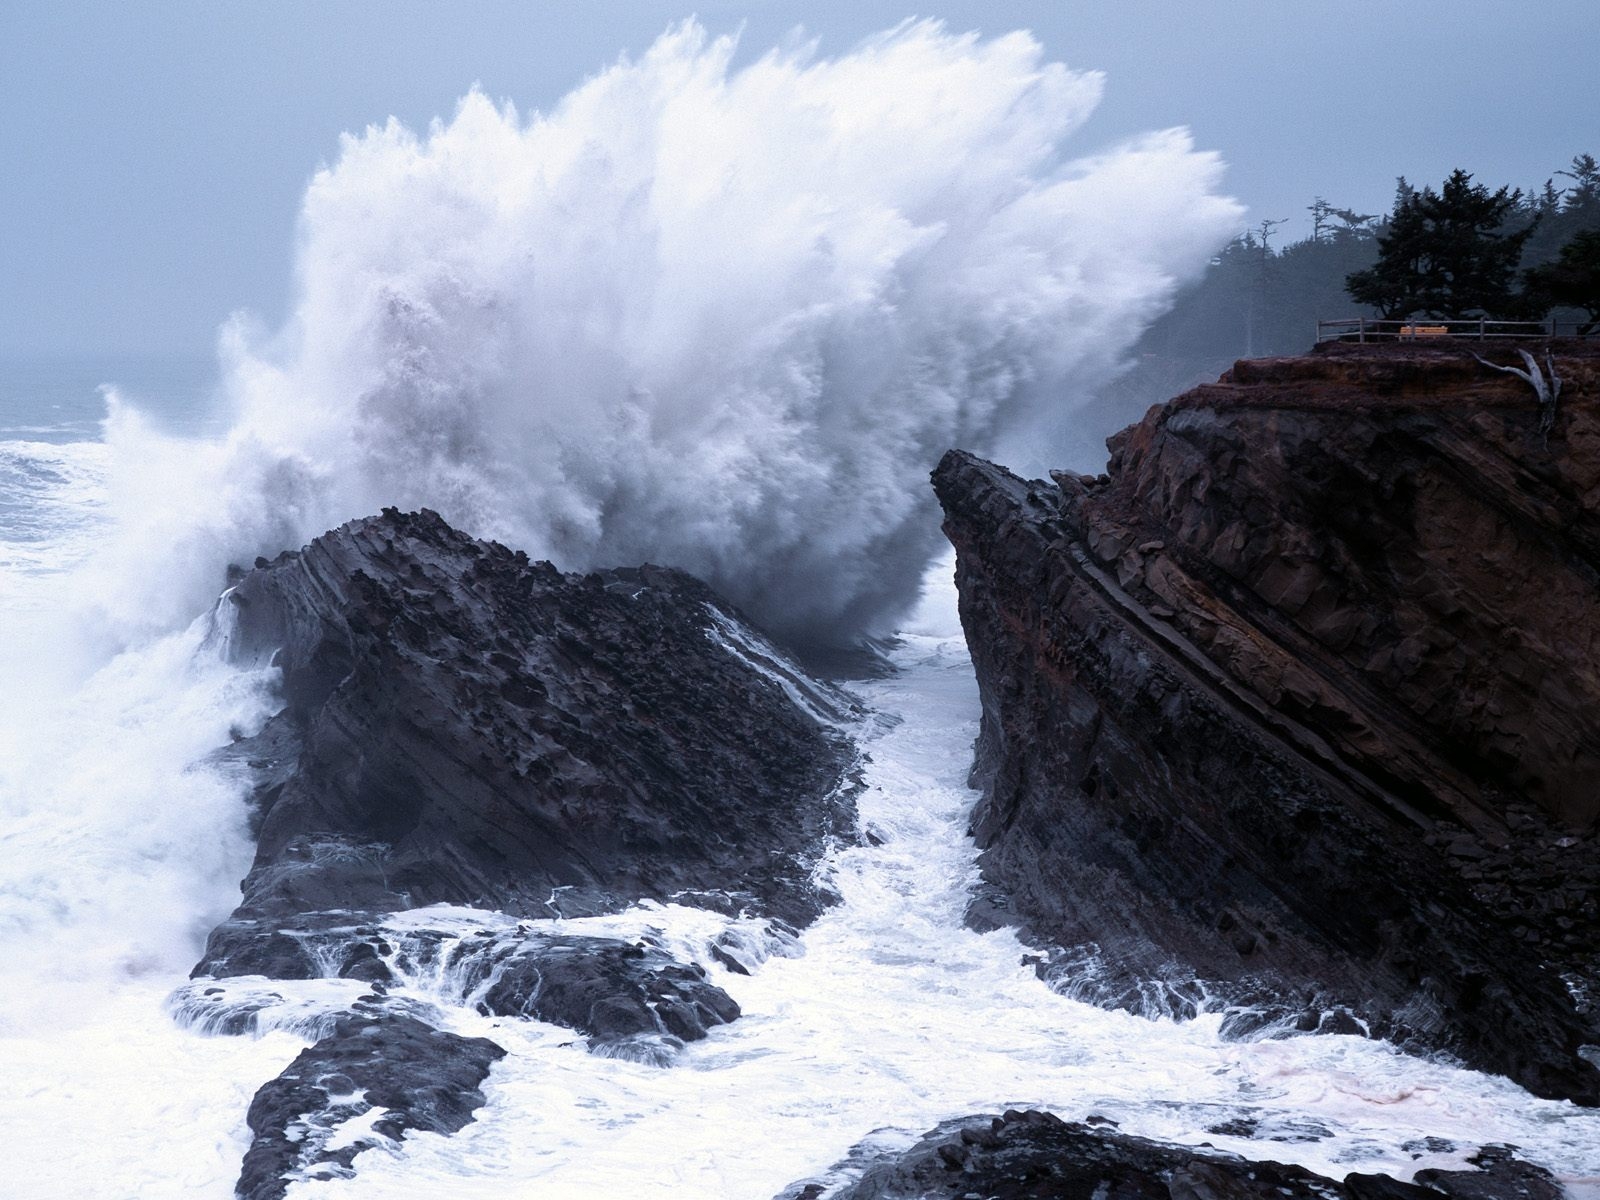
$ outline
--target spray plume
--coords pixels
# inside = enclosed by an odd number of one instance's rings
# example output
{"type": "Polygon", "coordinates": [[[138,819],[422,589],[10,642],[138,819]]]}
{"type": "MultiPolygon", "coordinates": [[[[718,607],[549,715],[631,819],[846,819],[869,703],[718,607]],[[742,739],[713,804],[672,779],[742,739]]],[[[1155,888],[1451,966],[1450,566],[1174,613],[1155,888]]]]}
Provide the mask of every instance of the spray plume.
{"type": "Polygon", "coordinates": [[[1221,166],[1179,130],[1152,135],[1093,158],[1069,159],[1063,145],[1099,102],[1102,78],[1046,62],[1031,36],[952,36],[936,23],[908,23],[829,60],[801,47],[734,69],[735,44],[688,22],[583,84],[549,113],[524,117],[474,91],[422,137],[393,121],[344,140],[339,160],[313,178],[303,205],[295,312],[275,337],[253,340],[236,326],[224,340],[236,425],[226,441],[202,447],[164,443],[124,407],[110,417],[130,550],[156,583],[131,589],[118,569],[120,619],[170,624],[215,593],[223,563],[298,545],[330,526],[385,505],[434,507],[455,524],[571,568],[654,561],[695,571],[781,635],[833,643],[887,626],[912,602],[939,535],[926,472],[950,445],[990,452],[1111,376],[1130,343],[1237,223],[1238,206],[1214,192],[1221,166]]]}

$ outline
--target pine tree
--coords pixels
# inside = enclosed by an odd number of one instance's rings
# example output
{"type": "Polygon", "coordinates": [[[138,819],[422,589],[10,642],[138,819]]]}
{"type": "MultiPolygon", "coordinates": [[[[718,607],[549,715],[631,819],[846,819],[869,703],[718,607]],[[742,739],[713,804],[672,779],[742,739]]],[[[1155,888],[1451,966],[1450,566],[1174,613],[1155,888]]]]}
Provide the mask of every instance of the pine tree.
{"type": "Polygon", "coordinates": [[[1511,233],[1504,228],[1518,208],[1522,193],[1503,187],[1492,193],[1485,185],[1474,185],[1470,174],[1457,169],[1436,193],[1430,186],[1416,192],[1402,177],[1397,190],[1396,207],[1379,239],[1379,261],[1371,268],[1348,275],[1346,289],[1356,301],[1376,307],[1386,319],[1405,318],[1419,313],[1438,318],[1483,316],[1504,318],[1521,313],[1525,305],[1514,286],[1521,248],[1534,229],[1533,224],[1511,233]]]}

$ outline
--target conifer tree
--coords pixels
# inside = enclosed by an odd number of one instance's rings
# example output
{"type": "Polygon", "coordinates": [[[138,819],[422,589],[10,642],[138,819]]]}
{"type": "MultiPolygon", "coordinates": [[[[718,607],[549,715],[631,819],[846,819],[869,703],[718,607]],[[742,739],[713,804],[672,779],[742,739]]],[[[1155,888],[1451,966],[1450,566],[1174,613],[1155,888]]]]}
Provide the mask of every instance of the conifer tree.
{"type": "Polygon", "coordinates": [[[1600,231],[1586,231],[1578,234],[1563,247],[1556,261],[1529,269],[1525,274],[1527,290],[1545,308],[1555,306],[1582,310],[1588,314],[1589,322],[1579,328],[1584,335],[1600,327],[1600,231]]]}
{"type": "Polygon", "coordinates": [[[1470,174],[1457,169],[1436,193],[1430,186],[1416,192],[1401,179],[1395,207],[1385,231],[1378,237],[1379,259],[1373,267],[1347,276],[1346,290],[1358,302],[1376,307],[1387,319],[1403,318],[1418,314],[1438,318],[1482,316],[1504,318],[1520,314],[1526,305],[1514,287],[1521,248],[1534,229],[1532,224],[1516,231],[1506,231],[1507,218],[1516,212],[1522,193],[1503,187],[1492,193],[1485,185],[1474,185],[1470,174]]]}

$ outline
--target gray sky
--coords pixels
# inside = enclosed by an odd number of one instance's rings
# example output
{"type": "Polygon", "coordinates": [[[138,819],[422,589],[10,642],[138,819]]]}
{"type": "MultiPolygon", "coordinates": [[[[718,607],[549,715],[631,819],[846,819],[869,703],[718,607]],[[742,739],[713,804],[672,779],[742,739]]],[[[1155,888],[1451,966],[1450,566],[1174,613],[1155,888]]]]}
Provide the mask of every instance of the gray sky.
{"type": "Polygon", "coordinates": [[[1185,125],[1229,162],[1228,187],[1260,218],[1300,218],[1315,195],[1372,212],[1388,208],[1395,174],[1433,183],[1459,165],[1491,184],[1537,185],[1581,151],[1600,154],[1600,86],[1593,0],[1454,0],[1448,5],[1356,0],[1314,5],[1286,0],[951,0],[936,7],[897,0],[664,3],[653,0],[453,0],[449,3],[337,0],[0,0],[0,354],[208,353],[221,320],[241,307],[277,324],[288,296],[296,207],[309,174],[336,154],[339,134],[394,115],[416,127],[449,112],[472,83],[523,108],[544,107],[623,51],[640,52],[672,21],[696,12],[714,34],[744,27],[742,54],[751,58],[800,24],[830,53],[910,15],[942,17],[955,30],[1033,29],[1052,59],[1108,72],[1107,99],[1074,148],[1083,152],[1145,129],[1185,125]]]}

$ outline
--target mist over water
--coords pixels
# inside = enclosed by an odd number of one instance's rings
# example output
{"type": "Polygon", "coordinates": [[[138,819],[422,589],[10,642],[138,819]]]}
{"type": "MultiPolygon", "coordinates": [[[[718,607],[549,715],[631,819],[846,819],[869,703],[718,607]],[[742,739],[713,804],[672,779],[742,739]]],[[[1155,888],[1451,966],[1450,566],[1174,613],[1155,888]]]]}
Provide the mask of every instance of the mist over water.
{"type": "Polygon", "coordinates": [[[691,21],[586,82],[548,113],[521,114],[476,92],[421,134],[393,122],[344,139],[339,160],[313,178],[303,205],[293,317],[273,334],[231,328],[224,353],[236,423],[225,441],[176,451],[124,410],[111,423],[127,532],[116,576],[143,580],[111,605],[118,624],[174,623],[215,593],[223,564],[277,551],[385,505],[434,507],[459,527],[521,547],[566,569],[654,561],[695,571],[779,633],[836,642],[893,625],[940,541],[926,474],[945,448],[1008,449],[1042,468],[1051,456],[1036,434],[1117,370],[1120,355],[1236,225],[1241,209],[1216,193],[1222,164],[1173,130],[1087,158],[1071,139],[1100,100],[1102,78],[1048,62],[1027,33],[985,41],[910,22],[830,60],[805,47],[775,51],[737,70],[733,38],[711,38],[691,21]]]}
{"type": "Polygon", "coordinates": [[[792,47],[735,70],[735,44],[688,23],[583,84],[550,112],[521,115],[476,93],[421,135],[393,123],[346,139],[339,160],[312,180],[303,206],[294,314],[280,331],[226,330],[220,395],[186,368],[0,365],[0,785],[0,965],[10,1029],[63,1019],[81,997],[186,968],[207,926],[232,903],[249,854],[240,785],[198,761],[272,711],[271,680],[231,673],[206,645],[204,622],[230,564],[274,554],[384,505],[431,506],[462,527],[574,568],[651,560],[695,570],[778,631],[837,641],[889,624],[911,601],[940,537],[926,473],[947,446],[1032,445],[1032,425],[1113,372],[1120,353],[1232,226],[1238,208],[1215,192],[1221,164],[1174,131],[1084,159],[1069,144],[1100,98],[1101,78],[1048,63],[1026,33],[988,41],[909,23],[832,60],[792,47]]]}

